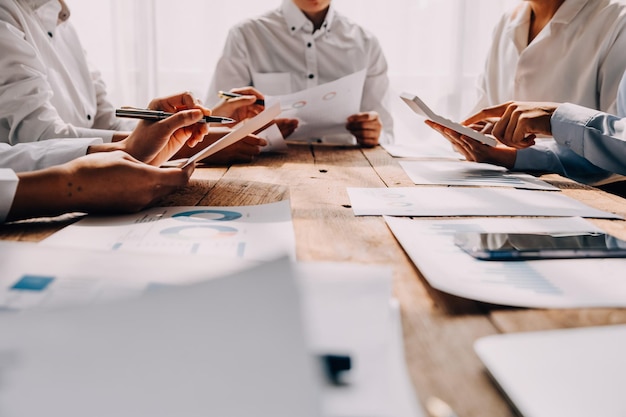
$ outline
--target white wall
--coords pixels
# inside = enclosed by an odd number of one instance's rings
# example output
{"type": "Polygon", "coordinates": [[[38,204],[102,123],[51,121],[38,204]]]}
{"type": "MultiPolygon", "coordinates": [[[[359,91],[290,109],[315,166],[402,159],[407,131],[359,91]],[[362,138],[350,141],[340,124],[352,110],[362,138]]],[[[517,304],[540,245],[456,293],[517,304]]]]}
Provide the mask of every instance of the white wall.
{"type": "MultiPolygon", "coordinates": [[[[228,28],[242,19],[255,16],[278,6],[282,0],[175,0],[66,0],[72,11],[72,20],[77,28],[92,62],[102,71],[114,104],[145,105],[154,96],[189,90],[203,97],[211,76],[211,72],[221,52],[228,28]]],[[[333,0],[337,9],[376,34],[385,50],[393,87],[397,91],[405,90],[421,94],[437,111],[459,119],[472,107],[475,78],[482,69],[485,54],[490,42],[492,29],[500,15],[520,0],[333,0]]],[[[403,117],[414,117],[407,112],[403,117]]]]}

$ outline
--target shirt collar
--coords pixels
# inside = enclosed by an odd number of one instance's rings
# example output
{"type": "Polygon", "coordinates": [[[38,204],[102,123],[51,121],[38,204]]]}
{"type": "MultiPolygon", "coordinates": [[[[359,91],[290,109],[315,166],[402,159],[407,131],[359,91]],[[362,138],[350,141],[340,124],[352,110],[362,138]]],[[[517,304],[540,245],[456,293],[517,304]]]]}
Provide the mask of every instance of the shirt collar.
{"type": "MultiPolygon", "coordinates": [[[[303,12],[294,4],[292,0],[283,0],[281,8],[282,12],[291,34],[294,34],[300,30],[304,30],[310,33],[313,29],[312,24],[303,12]]],[[[335,10],[331,1],[329,9],[324,22],[318,32],[329,32],[335,16],[335,10]]]]}
{"type": "Polygon", "coordinates": [[[59,22],[59,13],[62,9],[62,7],[58,0],[22,0],[23,3],[32,10],[39,20],[44,30],[51,36],[53,36],[59,22]]]}
{"type": "Polygon", "coordinates": [[[551,23],[556,23],[567,24],[571,22],[576,16],[585,6],[590,0],[565,0],[556,12],[551,21],[551,23]]]}
{"type": "Polygon", "coordinates": [[[23,0],[23,4],[24,3],[29,6],[32,10],[36,10],[38,9],[45,4],[52,1],[59,3],[58,2],[57,0],[23,0]]]}
{"type": "MultiPolygon", "coordinates": [[[[557,23],[566,24],[570,23],[589,1],[590,0],[565,0],[556,12],[549,23],[550,24],[557,23]]],[[[518,8],[511,19],[511,25],[514,27],[518,27],[524,25],[528,25],[530,21],[531,9],[529,4],[525,3],[518,8]]]]}

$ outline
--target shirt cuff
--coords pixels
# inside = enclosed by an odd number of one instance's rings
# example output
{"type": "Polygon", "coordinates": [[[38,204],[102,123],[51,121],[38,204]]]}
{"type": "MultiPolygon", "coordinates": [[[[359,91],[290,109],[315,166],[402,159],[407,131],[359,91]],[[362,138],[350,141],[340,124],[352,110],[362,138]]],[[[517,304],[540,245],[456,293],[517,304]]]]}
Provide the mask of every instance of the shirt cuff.
{"type": "Polygon", "coordinates": [[[7,169],[0,169],[0,224],[4,222],[11,208],[16,192],[19,179],[13,170],[7,169]]]}
{"type": "Polygon", "coordinates": [[[584,137],[586,129],[586,125],[600,112],[596,110],[569,103],[564,103],[558,107],[551,117],[551,127],[553,136],[556,142],[569,148],[576,153],[580,155],[584,155],[584,137]]]}

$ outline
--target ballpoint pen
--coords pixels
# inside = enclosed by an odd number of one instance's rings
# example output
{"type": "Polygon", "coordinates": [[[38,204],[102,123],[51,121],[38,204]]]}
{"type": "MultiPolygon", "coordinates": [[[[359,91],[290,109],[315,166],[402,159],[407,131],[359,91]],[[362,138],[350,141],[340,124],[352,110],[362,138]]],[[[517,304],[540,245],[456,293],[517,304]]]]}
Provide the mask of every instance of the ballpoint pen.
{"type": "MultiPolygon", "coordinates": [[[[146,120],[161,120],[173,115],[173,113],[155,110],[141,109],[129,109],[123,108],[121,109],[116,109],[116,117],[141,119],[146,120]]],[[[198,122],[215,123],[219,123],[223,124],[232,123],[237,121],[231,118],[216,116],[203,116],[204,118],[198,122]]]]}
{"type": "MultiPolygon", "coordinates": [[[[242,97],[244,95],[240,94],[231,92],[219,91],[218,96],[225,99],[242,97]]],[[[254,104],[262,105],[266,105],[263,99],[257,99],[254,104]]]]}

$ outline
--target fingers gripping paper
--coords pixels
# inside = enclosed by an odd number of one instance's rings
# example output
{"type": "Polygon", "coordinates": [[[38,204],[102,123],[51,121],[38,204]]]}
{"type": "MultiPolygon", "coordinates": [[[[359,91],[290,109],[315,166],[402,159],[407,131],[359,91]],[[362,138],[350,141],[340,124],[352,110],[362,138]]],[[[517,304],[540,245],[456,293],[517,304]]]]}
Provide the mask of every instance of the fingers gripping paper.
{"type": "Polygon", "coordinates": [[[253,118],[245,122],[234,130],[186,160],[180,167],[183,168],[195,162],[197,162],[220,151],[246,137],[271,122],[274,118],[280,114],[280,104],[276,102],[276,104],[266,109],[253,118]]]}

